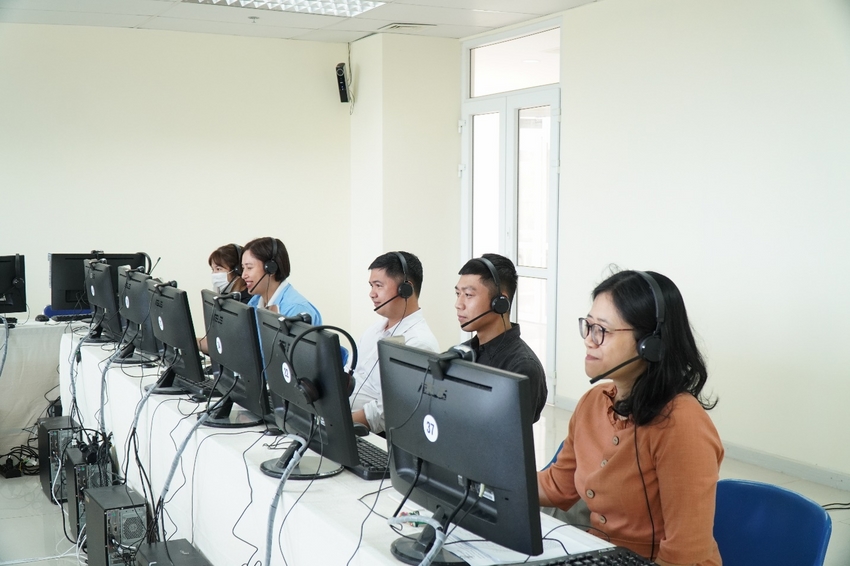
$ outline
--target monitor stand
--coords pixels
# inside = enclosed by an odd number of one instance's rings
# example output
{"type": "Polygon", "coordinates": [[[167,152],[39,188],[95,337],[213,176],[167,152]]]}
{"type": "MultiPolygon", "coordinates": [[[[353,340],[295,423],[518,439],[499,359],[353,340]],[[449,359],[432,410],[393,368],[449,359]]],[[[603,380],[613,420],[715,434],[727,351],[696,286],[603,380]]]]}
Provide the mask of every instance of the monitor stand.
{"type": "Polygon", "coordinates": [[[220,428],[245,428],[259,425],[264,423],[263,419],[246,410],[236,411],[232,410],[234,403],[230,398],[225,398],[219,401],[220,405],[203,424],[206,426],[220,428]]]}
{"type": "MultiPolygon", "coordinates": [[[[343,468],[342,466],[328,459],[315,455],[304,455],[291,473],[288,479],[295,480],[305,480],[322,479],[332,477],[342,472],[343,468]]],[[[281,478],[286,465],[286,462],[281,462],[281,458],[266,460],[261,465],[261,471],[267,475],[276,478],[281,478]]]]}
{"type": "Polygon", "coordinates": [[[174,380],[176,375],[173,369],[169,366],[161,375],[159,379],[156,383],[145,386],[145,392],[149,391],[153,394],[158,395],[182,395],[186,394],[186,390],[179,386],[174,386],[174,380]]]}
{"type": "Polygon", "coordinates": [[[138,365],[151,367],[159,361],[159,356],[147,354],[135,351],[135,346],[131,343],[130,343],[123,346],[117,357],[113,360],[112,365],[121,366],[134,366],[138,365]]]}
{"type": "MultiPolygon", "coordinates": [[[[395,540],[391,545],[391,552],[396,559],[407,564],[417,565],[421,563],[436,540],[436,530],[431,526],[427,524],[417,538],[409,538],[403,537],[395,540]]],[[[444,549],[441,549],[434,557],[431,564],[435,566],[447,566],[464,565],[468,563],[444,549]]],[[[446,515],[442,508],[438,506],[432,518],[442,523],[444,531],[448,528],[446,515]]]]}

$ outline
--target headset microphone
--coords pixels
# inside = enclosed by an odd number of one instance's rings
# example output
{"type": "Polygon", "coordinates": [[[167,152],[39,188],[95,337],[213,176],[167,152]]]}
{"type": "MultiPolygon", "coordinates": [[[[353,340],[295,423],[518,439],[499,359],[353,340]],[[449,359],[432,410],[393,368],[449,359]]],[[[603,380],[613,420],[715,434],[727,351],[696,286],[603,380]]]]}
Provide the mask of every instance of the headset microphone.
{"type": "Polygon", "coordinates": [[[499,314],[491,308],[492,309],[488,310],[481,314],[462,324],[461,325],[461,329],[465,328],[468,325],[491,313],[494,313],[499,314]]]}
{"type": "Polygon", "coordinates": [[[312,317],[309,313],[303,312],[293,316],[282,316],[277,319],[281,322],[287,321],[288,322],[303,322],[307,324],[312,324],[312,317]]]}
{"type": "Polygon", "coordinates": [[[224,300],[229,299],[233,299],[239,301],[241,300],[241,292],[233,292],[230,293],[214,297],[214,300],[220,305],[224,300]]]}
{"type": "Polygon", "coordinates": [[[436,356],[436,360],[443,362],[447,362],[456,359],[461,359],[472,362],[475,362],[476,356],[474,350],[465,344],[460,344],[453,346],[446,351],[436,356]]]}
{"type": "Polygon", "coordinates": [[[622,368],[632,363],[641,359],[641,356],[636,356],[632,358],[599,375],[590,379],[590,384],[595,384],[595,383],[622,368]]]}
{"type": "Polygon", "coordinates": [[[373,309],[375,312],[399,297],[401,297],[402,296],[398,294],[373,309]]]}
{"type": "Polygon", "coordinates": [[[178,283],[174,280],[172,280],[167,282],[155,284],[154,288],[161,293],[162,288],[165,287],[172,287],[176,288],[178,283]]]}
{"type": "Polygon", "coordinates": [[[262,281],[268,276],[268,272],[264,272],[264,273],[260,279],[253,286],[248,289],[249,294],[253,294],[253,292],[262,281]]]}

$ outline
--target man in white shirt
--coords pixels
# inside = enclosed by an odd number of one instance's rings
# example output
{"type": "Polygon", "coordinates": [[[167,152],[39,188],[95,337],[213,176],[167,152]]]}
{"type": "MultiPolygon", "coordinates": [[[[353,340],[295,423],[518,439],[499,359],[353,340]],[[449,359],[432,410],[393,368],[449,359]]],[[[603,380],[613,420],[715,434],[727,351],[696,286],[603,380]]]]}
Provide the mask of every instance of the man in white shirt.
{"type": "Polygon", "coordinates": [[[383,318],[367,330],[361,338],[358,345],[359,360],[354,374],[356,381],[355,390],[350,399],[353,420],[366,426],[374,433],[384,432],[384,414],[377,344],[379,340],[394,337],[402,337],[407,345],[435,352],[439,351],[438,343],[426,322],[418,304],[423,275],[422,264],[414,254],[403,252],[387,252],[374,260],[369,267],[370,298],[373,303],[375,312],[383,318]]]}

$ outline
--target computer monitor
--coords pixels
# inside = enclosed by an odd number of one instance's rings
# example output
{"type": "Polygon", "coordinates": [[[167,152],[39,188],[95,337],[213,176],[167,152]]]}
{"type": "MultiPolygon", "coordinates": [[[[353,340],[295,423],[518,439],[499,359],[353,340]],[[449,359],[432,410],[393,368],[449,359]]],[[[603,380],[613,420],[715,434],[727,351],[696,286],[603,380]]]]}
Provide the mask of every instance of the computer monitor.
{"type": "Polygon", "coordinates": [[[0,313],[9,313],[26,312],[25,256],[16,254],[8,256],[0,256],[0,313]]]}
{"type": "MultiPolygon", "coordinates": [[[[144,252],[106,254],[95,250],[89,253],[48,253],[50,288],[51,286],[51,299],[50,306],[53,311],[86,313],[89,309],[85,281],[83,262],[88,259],[106,259],[110,265],[128,265],[134,268],[148,265],[150,261],[144,252]]],[[[118,289],[116,272],[113,286],[118,289]]]]}
{"type": "Polygon", "coordinates": [[[203,289],[202,295],[208,354],[212,360],[214,371],[219,370],[217,390],[225,396],[205,424],[209,426],[230,427],[247,427],[263,423],[265,415],[270,412],[267,389],[263,375],[263,362],[258,335],[256,309],[232,298],[222,298],[212,291],[203,289]],[[233,411],[233,403],[240,405],[245,411],[233,411]]]}
{"type": "Polygon", "coordinates": [[[93,329],[90,333],[89,340],[118,342],[123,338],[124,328],[119,312],[116,290],[113,280],[117,278],[117,268],[111,266],[100,259],[84,260],[85,285],[89,304],[94,310],[93,323],[93,329]],[[115,270],[115,278],[112,277],[115,270]]]}
{"type": "Polygon", "coordinates": [[[143,268],[131,268],[127,266],[119,266],[118,271],[118,293],[119,313],[127,321],[127,328],[125,340],[127,353],[133,353],[137,356],[148,361],[153,361],[158,358],[161,345],[154,336],[150,313],[152,294],[147,292],[147,281],[152,277],[143,272],[143,268]]]}
{"type": "Polygon", "coordinates": [[[166,367],[159,379],[159,385],[153,390],[153,394],[181,394],[188,393],[200,399],[208,397],[210,383],[204,372],[199,351],[186,292],[176,287],[176,281],[165,282],[152,278],[146,281],[150,314],[154,336],[162,344],[161,361],[166,367]]]}
{"type": "MultiPolygon", "coordinates": [[[[310,439],[310,449],[321,456],[305,455],[289,478],[298,479],[329,476],[341,472],[341,466],[358,466],[359,460],[349,402],[349,377],[344,371],[339,336],[326,330],[313,330],[310,324],[288,320],[276,313],[260,308],[258,314],[260,336],[266,369],[267,381],[276,424],[282,430],[310,439]],[[314,422],[320,425],[315,429],[314,422]]],[[[262,464],[263,473],[279,477],[282,470],[275,459],[262,464]]]]}
{"type": "MultiPolygon", "coordinates": [[[[532,428],[533,414],[530,383],[526,377],[463,360],[439,361],[438,354],[383,340],[378,345],[392,486],[401,493],[410,493],[410,499],[433,512],[446,528],[449,519],[475,535],[521,553],[535,555],[543,553],[532,428]],[[467,486],[470,495],[463,501],[467,486]]],[[[392,551],[399,560],[418,563],[424,555],[419,540],[403,538],[393,542],[392,551]]]]}

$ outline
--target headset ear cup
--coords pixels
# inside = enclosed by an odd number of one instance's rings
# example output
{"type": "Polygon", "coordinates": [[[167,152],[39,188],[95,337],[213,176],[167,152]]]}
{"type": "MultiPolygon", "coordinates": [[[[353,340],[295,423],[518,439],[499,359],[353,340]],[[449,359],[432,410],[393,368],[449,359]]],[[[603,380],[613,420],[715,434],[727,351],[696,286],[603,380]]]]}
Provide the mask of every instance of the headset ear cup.
{"type": "Polygon", "coordinates": [[[413,285],[408,281],[406,280],[400,284],[398,288],[397,293],[400,297],[404,299],[408,299],[413,296],[414,292],[413,285]]]}
{"type": "Polygon", "coordinates": [[[272,259],[264,263],[264,271],[269,275],[273,275],[278,272],[278,266],[275,260],[272,259]]]}
{"type": "Polygon", "coordinates": [[[655,363],[662,361],[666,350],[666,347],[659,335],[653,334],[642,339],[638,344],[638,354],[640,358],[648,362],[655,363]]]}
{"type": "Polygon", "coordinates": [[[319,392],[315,385],[308,378],[299,378],[297,382],[297,387],[299,391],[303,396],[305,400],[308,404],[314,404],[320,397],[319,392]]]}
{"type": "Polygon", "coordinates": [[[348,380],[347,379],[348,386],[347,390],[349,398],[353,394],[356,386],[356,379],[353,374],[353,370],[346,373],[348,380]]]}
{"type": "Polygon", "coordinates": [[[236,265],[234,269],[235,274],[241,277],[242,273],[242,267],[241,263],[242,255],[242,247],[234,243],[232,245],[236,252],[237,256],[237,260],[236,265]]]}
{"type": "Polygon", "coordinates": [[[491,303],[491,310],[497,314],[502,315],[510,311],[510,302],[504,294],[500,294],[500,295],[494,298],[491,303]]]}

